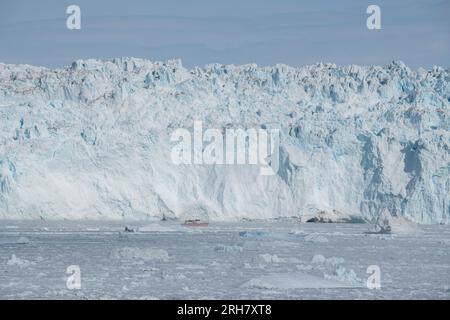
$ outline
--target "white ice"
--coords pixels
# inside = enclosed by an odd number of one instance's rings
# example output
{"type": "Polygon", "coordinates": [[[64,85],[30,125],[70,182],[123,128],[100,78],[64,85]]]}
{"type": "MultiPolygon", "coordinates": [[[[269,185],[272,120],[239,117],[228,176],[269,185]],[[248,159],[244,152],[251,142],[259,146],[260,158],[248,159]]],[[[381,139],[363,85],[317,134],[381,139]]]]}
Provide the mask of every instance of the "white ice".
{"type": "MultiPolygon", "coordinates": [[[[411,234],[367,234],[367,224],[315,223],[301,224],[296,220],[262,222],[211,223],[209,227],[195,228],[195,233],[176,222],[161,222],[157,231],[135,232],[123,232],[125,223],[116,221],[10,221],[0,225],[0,298],[94,299],[98,298],[113,299],[206,299],[257,299],[261,298],[274,299],[288,298],[297,299],[345,298],[352,299],[430,299],[450,299],[450,228],[444,225],[419,226],[420,232],[411,234]],[[81,290],[69,290],[66,286],[67,278],[66,269],[72,265],[80,266],[81,273],[81,290]],[[366,287],[368,266],[380,267],[381,290],[371,290],[366,287]],[[319,234],[327,238],[329,242],[313,242],[304,240],[306,235],[319,234]],[[25,237],[30,240],[26,243],[17,242],[18,237],[25,237]],[[304,231],[299,234],[292,233],[292,229],[304,231]]],[[[138,229],[149,224],[135,221],[133,225],[138,229]]]]}

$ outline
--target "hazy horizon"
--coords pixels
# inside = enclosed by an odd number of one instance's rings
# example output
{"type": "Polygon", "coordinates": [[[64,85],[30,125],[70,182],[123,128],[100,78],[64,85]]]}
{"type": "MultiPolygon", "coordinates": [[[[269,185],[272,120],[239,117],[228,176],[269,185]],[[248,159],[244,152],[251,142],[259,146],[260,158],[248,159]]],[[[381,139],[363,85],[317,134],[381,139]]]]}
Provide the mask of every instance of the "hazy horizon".
{"type": "Polygon", "coordinates": [[[6,63],[29,64],[50,67],[63,67],[75,60],[92,58],[103,59],[122,57],[135,57],[158,61],[181,59],[186,67],[201,66],[212,63],[237,64],[255,63],[264,66],[281,63],[297,67],[321,62],[342,65],[356,64],[365,65],[385,65],[394,60],[401,60],[411,68],[439,66],[450,67],[450,18],[450,2],[441,0],[387,1],[345,0],[338,3],[326,1],[262,1],[250,0],[245,2],[234,0],[225,2],[200,0],[185,2],[173,0],[162,2],[137,0],[125,2],[121,1],[66,1],[46,0],[30,3],[23,0],[4,0],[0,6],[0,62],[6,63]],[[372,3],[381,7],[381,30],[367,30],[366,25],[366,7],[372,3]],[[81,7],[81,30],[70,30],[66,28],[67,8],[71,3],[81,7]]]}

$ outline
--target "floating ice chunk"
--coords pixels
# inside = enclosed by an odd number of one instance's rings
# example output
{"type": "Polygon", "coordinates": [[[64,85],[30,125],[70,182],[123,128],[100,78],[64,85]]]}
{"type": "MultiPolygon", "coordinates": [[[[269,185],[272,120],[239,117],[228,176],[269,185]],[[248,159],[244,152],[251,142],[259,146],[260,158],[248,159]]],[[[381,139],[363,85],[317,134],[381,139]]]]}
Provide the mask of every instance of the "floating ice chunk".
{"type": "Polygon", "coordinates": [[[415,234],[419,232],[420,232],[420,230],[416,224],[410,221],[409,221],[402,217],[393,217],[390,222],[391,226],[391,233],[400,235],[415,234]]]}
{"type": "Polygon", "coordinates": [[[311,262],[313,263],[320,264],[327,264],[334,265],[341,264],[345,262],[345,259],[341,257],[337,257],[325,258],[323,255],[317,254],[315,255],[314,255],[311,262]]]}
{"type": "Polygon", "coordinates": [[[267,254],[260,254],[257,258],[260,262],[271,263],[276,263],[274,264],[281,263],[298,263],[301,261],[300,260],[294,257],[280,258],[278,255],[274,254],[274,255],[266,253],[267,254]]]}
{"type": "Polygon", "coordinates": [[[324,243],[328,242],[328,239],[325,237],[317,233],[311,233],[304,237],[305,241],[310,242],[320,243],[324,243]]]}
{"type": "Polygon", "coordinates": [[[13,237],[15,238],[10,238],[0,239],[0,245],[4,245],[19,244],[26,244],[30,243],[30,242],[29,238],[25,237],[13,237]]]}
{"type": "Polygon", "coordinates": [[[99,232],[100,230],[100,228],[92,227],[93,228],[89,227],[85,229],[85,231],[92,232],[99,232]]]}
{"type": "Polygon", "coordinates": [[[243,247],[235,245],[229,246],[231,245],[227,245],[219,244],[213,249],[217,252],[235,253],[239,253],[243,251],[243,247]]]}
{"type": "Polygon", "coordinates": [[[151,260],[167,262],[169,259],[169,255],[167,251],[163,249],[147,248],[140,248],[125,247],[121,248],[117,248],[112,251],[111,257],[115,259],[138,259],[146,261],[151,261],[151,260]]]}
{"type": "Polygon", "coordinates": [[[418,226],[414,223],[400,216],[392,216],[386,208],[378,217],[374,227],[368,233],[389,234],[400,234],[398,235],[414,234],[420,232],[418,226]]]}
{"type": "Polygon", "coordinates": [[[184,275],[180,273],[175,273],[177,274],[165,274],[162,276],[164,280],[184,280],[188,278],[184,275]]]}
{"type": "Polygon", "coordinates": [[[311,265],[297,265],[296,268],[298,270],[305,271],[314,269],[315,268],[311,265]]]}
{"type": "Polygon", "coordinates": [[[315,255],[314,255],[312,259],[312,263],[314,263],[321,264],[326,262],[326,258],[323,255],[317,254],[315,255]]]}
{"type": "Polygon", "coordinates": [[[303,235],[305,234],[304,230],[299,229],[296,229],[292,230],[288,233],[291,235],[303,235]]]}
{"type": "Polygon", "coordinates": [[[29,238],[25,237],[19,237],[16,241],[15,243],[18,244],[26,244],[30,243],[30,242],[29,238]]]}
{"type": "Polygon", "coordinates": [[[363,285],[363,281],[357,277],[356,273],[352,270],[353,269],[348,270],[342,266],[339,266],[335,271],[333,274],[325,274],[324,276],[326,279],[339,281],[342,282],[348,283],[354,286],[361,286],[363,285]]]}
{"type": "Polygon", "coordinates": [[[257,237],[261,237],[269,235],[267,234],[269,233],[262,231],[241,231],[243,232],[239,232],[239,236],[247,238],[257,237]]]}
{"type": "Polygon", "coordinates": [[[258,256],[261,261],[268,263],[282,263],[283,261],[284,260],[280,258],[276,255],[272,255],[267,253],[268,254],[261,254],[258,256]]]}
{"type": "Polygon", "coordinates": [[[331,210],[322,210],[312,207],[308,206],[304,211],[302,217],[302,221],[309,222],[321,223],[346,222],[352,222],[352,217],[344,214],[335,209],[331,210]]]}
{"type": "Polygon", "coordinates": [[[242,287],[247,288],[270,289],[312,289],[335,288],[351,288],[356,286],[351,283],[338,281],[333,279],[327,279],[316,276],[297,272],[293,273],[287,273],[273,274],[251,279],[243,284],[242,287]]]}
{"type": "Polygon", "coordinates": [[[272,289],[277,288],[275,284],[271,281],[267,281],[271,279],[267,279],[253,278],[255,279],[251,279],[242,285],[243,288],[251,288],[268,289],[272,289]]]}
{"type": "Polygon", "coordinates": [[[21,268],[30,267],[28,266],[34,265],[34,262],[29,261],[25,259],[22,259],[18,257],[14,254],[12,254],[11,259],[10,258],[7,262],[7,265],[12,266],[17,266],[21,268]]]}

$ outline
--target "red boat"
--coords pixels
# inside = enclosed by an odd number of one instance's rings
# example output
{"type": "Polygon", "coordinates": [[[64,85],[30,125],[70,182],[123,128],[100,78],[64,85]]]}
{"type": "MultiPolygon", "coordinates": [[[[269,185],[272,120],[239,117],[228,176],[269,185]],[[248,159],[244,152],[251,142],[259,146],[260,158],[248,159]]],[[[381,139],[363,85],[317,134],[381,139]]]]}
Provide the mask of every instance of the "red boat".
{"type": "Polygon", "coordinates": [[[205,227],[209,225],[209,223],[205,221],[201,221],[200,219],[193,219],[191,220],[186,220],[183,224],[184,226],[195,227],[205,227]]]}

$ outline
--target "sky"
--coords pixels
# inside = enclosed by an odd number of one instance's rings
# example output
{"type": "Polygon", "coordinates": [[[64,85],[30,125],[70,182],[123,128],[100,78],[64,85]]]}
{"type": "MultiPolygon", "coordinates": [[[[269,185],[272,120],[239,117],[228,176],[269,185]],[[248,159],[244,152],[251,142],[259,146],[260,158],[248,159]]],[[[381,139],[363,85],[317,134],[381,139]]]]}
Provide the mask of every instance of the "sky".
{"type": "Polygon", "coordinates": [[[254,63],[264,66],[280,63],[296,66],[327,62],[339,64],[385,65],[394,60],[401,60],[413,68],[423,67],[429,68],[435,65],[450,67],[450,0],[302,0],[125,0],[42,0],[36,1],[14,0],[0,0],[0,63],[20,63],[51,67],[60,67],[68,65],[74,60],[92,58],[137,57],[155,60],[181,59],[186,67],[201,66],[211,63],[236,64],[254,63]],[[69,30],[66,26],[66,8],[73,4],[81,7],[81,30],[69,30]],[[366,27],[367,7],[371,4],[377,4],[381,10],[381,30],[370,30],[366,27]]]}

